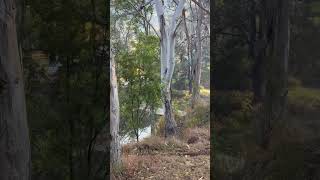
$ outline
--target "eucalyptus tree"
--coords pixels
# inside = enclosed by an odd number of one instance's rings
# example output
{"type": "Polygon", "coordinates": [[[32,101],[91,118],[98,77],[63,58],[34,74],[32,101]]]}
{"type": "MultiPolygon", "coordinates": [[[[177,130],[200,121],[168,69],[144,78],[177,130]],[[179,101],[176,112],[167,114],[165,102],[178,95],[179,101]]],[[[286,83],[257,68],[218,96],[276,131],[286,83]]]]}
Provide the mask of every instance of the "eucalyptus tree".
{"type": "Polygon", "coordinates": [[[257,138],[258,144],[267,148],[273,128],[284,120],[284,116],[286,111],[286,99],[288,91],[287,87],[288,75],[289,42],[290,41],[289,24],[289,8],[291,3],[290,0],[262,0],[261,3],[262,7],[260,19],[262,31],[261,44],[263,47],[263,52],[265,55],[262,60],[264,66],[263,77],[264,81],[263,81],[262,111],[262,117],[257,119],[257,138]]]}
{"type": "MultiPolygon", "coordinates": [[[[193,86],[191,106],[194,107],[194,106],[196,102],[199,98],[200,84],[201,74],[202,56],[202,36],[201,38],[202,27],[203,11],[199,6],[197,9],[197,16],[196,35],[196,54],[195,61],[193,69],[193,76],[194,74],[193,81],[193,86]]],[[[200,1],[200,6],[202,6],[202,4],[200,1]]]]}
{"type": "Polygon", "coordinates": [[[118,91],[118,84],[116,72],[116,63],[114,58],[116,52],[114,48],[117,47],[117,46],[119,42],[113,42],[116,40],[113,38],[120,38],[118,33],[115,33],[116,29],[116,20],[115,13],[116,9],[114,7],[116,2],[115,1],[111,1],[111,14],[114,15],[110,18],[111,20],[111,24],[110,22],[111,28],[111,36],[110,40],[111,44],[110,53],[110,89],[111,87],[110,96],[110,133],[111,137],[110,148],[110,167],[111,169],[121,165],[121,149],[119,133],[120,115],[120,109],[118,91]]]}
{"type": "Polygon", "coordinates": [[[158,81],[156,70],[161,67],[156,67],[157,63],[158,49],[156,45],[159,41],[155,27],[151,23],[151,19],[153,16],[153,9],[151,1],[145,2],[142,0],[132,0],[130,1],[112,1],[112,33],[111,40],[112,47],[115,57],[115,62],[117,66],[116,70],[118,74],[119,86],[120,116],[121,115],[120,129],[121,133],[128,133],[135,136],[138,142],[139,138],[139,129],[144,127],[148,124],[154,122],[149,122],[150,118],[148,118],[150,113],[155,113],[155,110],[159,96],[160,90],[159,86],[160,82],[160,77],[158,81]],[[135,73],[135,69],[139,69],[139,73],[135,73]]]}
{"type": "Polygon", "coordinates": [[[128,134],[134,136],[138,142],[139,140],[140,130],[153,123],[150,119],[151,114],[153,109],[158,107],[160,103],[160,75],[157,73],[160,69],[158,60],[159,56],[158,39],[156,36],[148,36],[143,33],[139,33],[135,42],[131,42],[131,47],[129,51],[124,51],[118,54],[116,58],[118,65],[118,70],[120,79],[119,84],[121,89],[120,93],[120,106],[122,119],[124,119],[122,130],[128,134]]]}
{"type": "MultiPolygon", "coordinates": [[[[107,75],[103,65],[105,61],[106,32],[106,3],[102,0],[83,1],[57,0],[42,1],[36,0],[26,1],[29,11],[31,27],[28,31],[33,33],[30,40],[34,49],[43,49],[52,57],[59,57],[55,60],[62,64],[56,74],[55,80],[40,84],[38,83],[35,89],[49,89],[45,94],[41,92],[39,93],[31,92],[27,94],[28,114],[30,121],[32,133],[32,142],[33,176],[36,178],[40,176],[46,179],[54,178],[57,179],[82,179],[80,178],[90,179],[102,175],[106,169],[98,167],[101,163],[105,163],[105,156],[100,156],[98,160],[95,155],[100,151],[96,149],[98,133],[100,135],[103,126],[106,122],[104,117],[106,113],[105,103],[105,99],[100,97],[106,96],[105,88],[106,88],[107,75]]],[[[49,61],[53,59],[49,57],[49,61]]]]}
{"type": "Polygon", "coordinates": [[[166,26],[165,13],[164,4],[159,0],[154,0],[155,6],[159,23],[160,33],[160,47],[161,73],[162,93],[165,112],[165,138],[176,134],[176,123],[173,116],[173,110],[171,102],[171,91],[170,93],[172,76],[174,71],[175,63],[175,41],[177,25],[177,19],[181,16],[183,8],[184,8],[185,0],[180,0],[175,10],[170,22],[169,26],[166,26]]]}
{"type": "Polygon", "coordinates": [[[121,152],[120,139],[119,132],[120,110],[118,93],[118,89],[115,62],[113,56],[111,52],[110,67],[110,83],[111,87],[110,102],[110,128],[111,140],[110,151],[111,167],[115,167],[121,164],[121,152]]]}
{"type": "Polygon", "coordinates": [[[203,63],[203,59],[204,55],[208,56],[206,49],[208,49],[209,45],[208,41],[210,36],[210,31],[209,24],[210,16],[209,18],[210,12],[203,6],[208,6],[210,3],[210,1],[199,1],[193,0],[188,2],[186,8],[184,8],[182,13],[184,29],[185,38],[182,40],[186,41],[186,55],[188,63],[187,63],[189,67],[187,68],[188,72],[188,82],[189,94],[192,94],[191,105],[193,107],[195,103],[196,103],[200,96],[200,92],[201,76],[203,68],[209,66],[205,63],[203,63]],[[206,46],[202,45],[205,44],[206,46]]]}
{"type": "Polygon", "coordinates": [[[30,147],[28,127],[26,109],[24,89],[22,66],[22,63],[20,58],[17,34],[17,10],[21,4],[16,4],[21,1],[5,0],[0,2],[0,83],[0,159],[0,180],[26,180],[30,179],[31,162],[30,153],[30,147]]]}

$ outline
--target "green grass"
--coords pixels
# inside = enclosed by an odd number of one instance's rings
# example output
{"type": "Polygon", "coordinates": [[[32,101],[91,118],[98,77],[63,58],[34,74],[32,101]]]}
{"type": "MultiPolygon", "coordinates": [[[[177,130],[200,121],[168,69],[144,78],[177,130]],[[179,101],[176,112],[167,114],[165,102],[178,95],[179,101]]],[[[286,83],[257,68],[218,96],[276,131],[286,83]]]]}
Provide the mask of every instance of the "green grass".
{"type": "Polygon", "coordinates": [[[289,90],[288,99],[289,106],[297,108],[301,108],[309,110],[315,110],[320,108],[320,90],[309,88],[300,87],[296,87],[289,90]]]}
{"type": "MultiPolygon", "coordinates": [[[[273,180],[291,179],[294,180],[303,179],[306,170],[304,166],[305,161],[304,158],[306,154],[303,150],[305,144],[299,141],[300,135],[293,132],[284,133],[286,129],[280,129],[279,131],[283,133],[275,133],[268,150],[263,150],[258,147],[255,142],[254,133],[250,124],[246,121],[241,121],[241,118],[237,114],[233,115],[232,114],[239,111],[239,106],[235,106],[237,109],[227,113],[227,117],[223,117],[223,126],[219,128],[219,133],[213,133],[214,140],[210,143],[213,143],[215,148],[215,157],[218,155],[226,155],[234,157],[242,157],[249,162],[254,162],[257,164],[269,163],[264,169],[255,169],[254,166],[249,168],[254,169],[255,174],[261,174],[261,177],[257,177],[258,179],[273,180]],[[263,175],[262,172],[268,172],[267,175],[263,175]]],[[[308,116],[311,114],[318,116],[320,108],[320,90],[310,88],[302,87],[298,81],[294,80],[291,87],[289,88],[288,99],[288,105],[291,110],[295,110],[296,114],[292,117],[301,118],[305,118],[306,113],[308,116]]],[[[230,94],[226,94],[220,95],[218,91],[214,95],[218,94],[220,98],[216,98],[221,103],[216,103],[218,108],[224,105],[224,107],[230,107],[234,101],[239,102],[243,102],[245,98],[239,98],[241,95],[233,96],[230,94]]],[[[224,160],[221,161],[223,162],[215,161],[216,173],[222,177],[220,179],[228,175],[233,177],[236,179],[242,179],[241,176],[237,177],[237,171],[228,174],[223,167],[224,160]]],[[[222,108],[217,112],[221,112],[222,108]]]]}
{"type": "Polygon", "coordinates": [[[310,4],[311,12],[316,13],[320,13],[320,2],[314,2],[310,4]]]}
{"type": "Polygon", "coordinates": [[[320,25],[320,16],[319,18],[320,10],[320,2],[314,2],[310,3],[309,7],[312,14],[313,14],[311,18],[310,16],[310,20],[314,21],[313,22],[316,26],[320,25]]]}
{"type": "Polygon", "coordinates": [[[175,110],[179,110],[184,111],[189,107],[190,103],[191,94],[188,93],[188,91],[180,91],[180,93],[181,94],[177,95],[178,93],[173,94],[173,106],[175,110]]]}

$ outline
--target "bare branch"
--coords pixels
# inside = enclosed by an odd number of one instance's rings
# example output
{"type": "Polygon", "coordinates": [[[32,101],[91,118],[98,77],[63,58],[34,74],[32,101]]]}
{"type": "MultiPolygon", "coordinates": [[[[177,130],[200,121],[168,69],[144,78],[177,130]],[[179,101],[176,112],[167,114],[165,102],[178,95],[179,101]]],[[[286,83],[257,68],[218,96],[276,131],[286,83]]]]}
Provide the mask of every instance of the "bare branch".
{"type": "Polygon", "coordinates": [[[174,35],[174,33],[176,29],[177,26],[176,23],[177,18],[182,14],[182,10],[184,9],[185,0],[180,0],[180,1],[173,15],[170,26],[169,32],[173,34],[170,35],[174,35]]]}
{"type": "MultiPolygon", "coordinates": [[[[142,15],[140,10],[142,9],[138,9],[129,1],[128,0],[129,3],[139,14],[150,26],[154,31],[156,35],[160,38],[159,34],[158,33],[154,27],[143,14],[142,15]]],[[[150,0],[148,4],[151,2],[150,0]]],[[[146,6],[142,6],[142,8],[144,7],[146,6]]]]}
{"type": "Polygon", "coordinates": [[[192,0],[192,2],[194,2],[197,6],[203,10],[209,15],[210,15],[210,11],[206,9],[196,0],[192,0]]]}
{"type": "Polygon", "coordinates": [[[181,19],[175,29],[173,34],[176,34],[176,32],[179,26],[182,22],[182,21],[181,19]]]}

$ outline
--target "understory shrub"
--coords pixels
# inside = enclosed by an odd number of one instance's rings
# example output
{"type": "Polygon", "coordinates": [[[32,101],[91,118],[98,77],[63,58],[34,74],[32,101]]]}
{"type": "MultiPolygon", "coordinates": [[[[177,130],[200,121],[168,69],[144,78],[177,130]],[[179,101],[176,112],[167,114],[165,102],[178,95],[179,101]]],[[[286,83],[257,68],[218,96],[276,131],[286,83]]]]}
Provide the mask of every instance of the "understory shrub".
{"type": "Polygon", "coordinates": [[[300,80],[294,77],[290,76],[288,79],[288,86],[291,87],[301,87],[302,84],[300,80]]]}
{"type": "Polygon", "coordinates": [[[161,137],[164,136],[165,128],[165,121],[164,116],[160,116],[155,126],[155,133],[156,135],[161,137]]]}
{"type": "Polygon", "coordinates": [[[296,114],[301,114],[313,112],[319,112],[320,108],[320,90],[310,88],[296,87],[297,88],[293,88],[289,89],[288,98],[288,104],[289,112],[296,114]]]}
{"type": "Polygon", "coordinates": [[[200,101],[196,104],[195,104],[193,109],[191,109],[191,108],[187,110],[188,115],[187,120],[188,120],[187,125],[188,127],[192,127],[199,126],[207,124],[210,120],[210,104],[206,102],[202,101],[200,101]]]}
{"type": "Polygon", "coordinates": [[[216,118],[220,120],[225,119],[230,119],[245,120],[250,118],[247,118],[251,115],[252,111],[252,93],[247,92],[233,91],[226,91],[222,92],[220,91],[215,93],[213,97],[213,111],[216,118]]]}

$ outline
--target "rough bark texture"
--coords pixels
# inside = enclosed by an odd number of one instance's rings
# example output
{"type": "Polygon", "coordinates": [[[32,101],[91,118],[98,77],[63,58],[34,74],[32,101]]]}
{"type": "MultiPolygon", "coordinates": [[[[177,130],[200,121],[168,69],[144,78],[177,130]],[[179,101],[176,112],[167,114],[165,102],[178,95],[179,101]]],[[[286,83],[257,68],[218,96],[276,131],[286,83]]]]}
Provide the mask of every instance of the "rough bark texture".
{"type": "Polygon", "coordinates": [[[110,124],[111,142],[110,147],[111,145],[110,153],[111,163],[112,167],[119,165],[121,162],[121,150],[119,132],[119,123],[120,119],[119,116],[119,101],[118,94],[117,79],[116,75],[114,58],[112,57],[111,56],[110,69],[111,67],[110,74],[111,72],[110,79],[111,85],[110,106],[110,124]]]}
{"type": "Polygon", "coordinates": [[[263,34],[263,39],[266,45],[265,52],[266,56],[263,60],[266,65],[265,68],[265,84],[263,94],[263,100],[261,112],[263,114],[263,118],[258,118],[257,137],[258,143],[263,147],[267,147],[273,127],[284,119],[285,110],[286,108],[287,84],[289,45],[289,0],[264,0],[262,5],[264,10],[261,19],[263,23],[262,26],[264,31],[263,34]]]}
{"type": "Polygon", "coordinates": [[[173,111],[171,101],[171,96],[170,91],[166,91],[165,93],[164,91],[164,96],[165,114],[165,137],[169,137],[175,135],[176,133],[177,124],[176,123],[173,116],[173,111]]]}
{"type": "MultiPolygon", "coordinates": [[[[193,75],[194,73],[193,92],[192,101],[191,105],[193,109],[194,106],[197,102],[200,96],[200,85],[201,75],[202,57],[202,52],[201,33],[201,27],[203,16],[203,10],[200,8],[198,8],[198,14],[196,32],[196,37],[197,35],[196,44],[196,59],[193,75]]],[[[200,5],[202,5],[200,1],[200,5]]]]}
{"type": "Polygon", "coordinates": [[[164,8],[162,2],[159,0],[155,0],[155,6],[159,22],[160,30],[160,46],[161,52],[160,56],[161,62],[161,82],[163,85],[162,94],[165,111],[165,137],[169,137],[175,135],[177,126],[173,116],[172,110],[171,97],[171,82],[174,70],[175,64],[175,40],[177,24],[177,20],[180,15],[181,17],[182,11],[186,0],[180,0],[176,9],[171,19],[171,22],[167,30],[166,23],[164,13],[164,8]]]}
{"type": "Polygon", "coordinates": [[[250,0],[249,11],[250,11],[249,20],[250,24],[249,33],[249,56],[254,62],[252,68],[251,76],[252,78],[252,89],[254,97],[253,101],[256,105],[257,104],[262,102],[262,97],[264,93],[264,88],[263,88],[265,81],[264,68],[265,70],[265,62],[263,61],[265,58],[265,51],[267,44],[267,43],[264,39],[263,35],[265,31],[263,26],[264,22],[263,23],[264,17],[264,12],[260,6],[260,10],[259,7],[258,3],[254,0],[250,0]],[[259,19],[259,24],[257,28],[257,25],[257,16],[259,19]],[[261,13],[257,13],[257,12],[259,8],[260,12],[261,13]]]}
{"type": "Polygon", "coordinates": [[[257,41],[257,29],[256,16],[257,18],[256,9],[256,4],[255,0],[250,0],[249,11],[250,12],[249,17],[249,35],[248,40],[249,38],[249,45],[248,43],[249,51],[248,49],[249,54],[249,58],[251,58],[254,62],[252,69],[251,75],[252,81],[252,88],[254,96],[254,103],[258,102],[261,98],[260,81],[261,83],[260,77],[261,67],[260,58],[257,58],[257,47],[256,49],[257,41]]]}
{"type": "Polygon", "coordinates": [[[30,158],[30,146],[26,110],[24,89],[22,69],[20,60],[18,43],[17,39],[16,22],[16,1],[12,0],[1,0],[0,3],[0,180],[26,180],[30,179],[30,167],[31,163],[30,158]]]}

